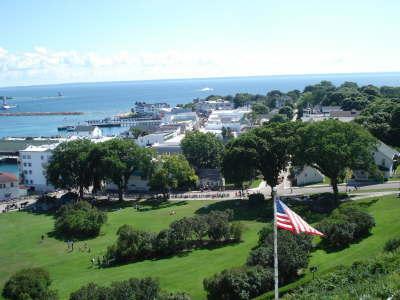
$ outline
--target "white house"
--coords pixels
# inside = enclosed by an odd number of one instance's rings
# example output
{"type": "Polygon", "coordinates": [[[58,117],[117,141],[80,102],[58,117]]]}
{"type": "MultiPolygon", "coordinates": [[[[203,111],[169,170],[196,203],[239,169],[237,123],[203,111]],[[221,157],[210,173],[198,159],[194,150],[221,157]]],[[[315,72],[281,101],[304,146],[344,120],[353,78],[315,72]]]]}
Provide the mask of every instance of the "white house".
{"type": "Polygon", "coordinates": [[[36,191],[40,192],[44,192],[53,191],[54,187],[47,182],[45,169],[49,160],[52,155],[52,150],[59,144],[53,144],[49,145],[34,146],[30,145],[25,149],[19,151],[20,166],[20,170],[23,182],[25,186],[32,188],[36,191]]]}
{"type": "Polygon", "coordinates": [[[19,196],[18,181],[17,177],[13,174],[11,173],[0,173],[0,201],[3,201],[13,199],[18,197],[19,196]]]}
{"type": "MultiPolygon", "coordinates": [[[[145,192],[149,191],[150,187],[149,186],[149,180],[145,178],[142,178],[140,172],[134,172],[129,178],[127,186],[127,191],[132,192],[145,192]]],[[[114,183],[110,182],[106,184],[106,190],[115,191],[119,190],[118,189],[117,187],[114,183]]]]}
{"type": "Polygon", "coordinates": [[[243,127],[247,125],[244,119],[245,115],[251,112],[251,110],[247,108],[240,108],[232,110],[214,110],[210,115],[204,127],[204,131],[209,132],[217,133],[218,131],[222,131],[222,127],[229,128],[234,132],[240,133],[243,127]]]}
{"type": "Polygon", "coordinates": [[[324,176],[321,172],[314,168],[310,166],[305,166],[303,167],[294,167],[291,176],[292,181],[292,185],[297,186],[301,186],[323,182],[324,178],[324,176]]]}
{"type": "Polygon", "coordinates": [[[139,146],[144,147],[151,146],[155,144],[165,143],[164,142],[177,136],[180,134],[180,127],[176,127],[175,130],[171,130],[159,131],[149,134],[143,136],[139,136],[135,141],[139,146]]]}
{"type": "Polygon", "coordinates": [[[72,133],[74,135],[81,137],[94,138],[92,139],[101,138],[102,136],[102,132],[100,128],[96,126],[88,125],[77,125],[74,129],[72,133]]]}
{"type": "Polygon", "coordinates": [[[162,111],[171,107],[166,103],[153,103],[139,102],[135,102],[135,107],[131,110],[134,112],[140,115],[157,115],[162,111]]]}
{"type": "MultiPolygon", "coordinates": [[[[380,142],[377,149],[374,153],[374,161],[379,170],[381,171],[384,179],[387,179],[393,176],[394,170],[393,166],[395,157],[400,155],[400,153],[387,145],[381,142],[380,142]]],[[[367,181],[371,179],[368,172],[361,170],[353,170],[353,180],[358,181],[367,181]]]]}

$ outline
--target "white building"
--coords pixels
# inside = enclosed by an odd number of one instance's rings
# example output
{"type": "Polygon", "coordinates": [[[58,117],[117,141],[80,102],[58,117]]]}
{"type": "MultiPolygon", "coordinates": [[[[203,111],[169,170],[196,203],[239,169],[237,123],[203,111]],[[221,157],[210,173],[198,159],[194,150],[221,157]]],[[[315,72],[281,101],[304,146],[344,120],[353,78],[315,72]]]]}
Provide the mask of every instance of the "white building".
{"type": "Polygon", "coordinates": [[[245,121],[245,115],[251,112],[251,110],[247,108],[239,108],[232,110],[216,110],[211,113],[204,127],[204,132],[212,132],[218,134],[221,132],[223,127],[230,128],[232,132],[240,133],[244,127],[248,125],[245,121]]]}
{"type": "Polygon", "coordinates": [[[170,108],[169,104],[165,103],[153,103],[139,102],[135,102],[135,107],[131,110],[134,112],[140,115],[158,115],[159,113],[165,109],[169,109],[170,108]]]}
{"type": "Polygon", "coordinates": [[[310,166],[306,166],[302,167],[294,167],[293,172],[291,175],[292,179],[292,185],[297,186],[301,186],[323,182],[324,178],[324,176],[321,172],[314,168],[310,166]]]}
{"type": "Polygon", "coordinates": [[[13,174],[9,173],[0,173],[0,201],[10,200],[18,197],[19,196],[18,181],[17,177],[13,174]]]}
{"type": "Polygon", "coordinates": [[[46,173],[45,169],[49,160],[52,155],[52,150],[59,144],[52,144],[50,145],[33,146],[31,145],[26,148],[26,149],[19,151],[20,166],[20,170],[23,182],[24,185],[35,190],[39,192],[44,192],[53,191],[54,187],[49,184],[46,178],[46,173]]]}
{"type": "Polygon", "coordinates": [[[347,111],[340,109],[340,107],[332,106],[321,107],[321,109],[316,109],[308,108],[303,110],[303,114],[302,118],[301,118],[303,122],[310,122],[321,121],[329,119],[336,119],[342,122],[349,122],[353,120],[358,116],[360,112],[355,110],[347,111]]]}
{"type": "Polygon", "coordinates": [[[165,143],[164,142],[177,136],[181,133],[181,131],[180,127],[176,127],[175,130],[162,130],[149,134],[143,136],[139,136],[135,141],[139,146],[144,147],[151,146],[155,144],[165,143]]]}
{"type": "MultiPolygon", "coordinates": [[[[25,149],[19,151],[20,168],[20,172],[22,177],[22,183],[29,188],[31,188],[39,192],[45,192],[54,191],[54,187],[50,184],[48,182],[46,178],[46,168],[53,151],[61,142],[77,140],[78,139],[82,139],[82,137],[74,136],[68,139],[60,139],[58,143],[47,145],[36,146],[30,145],[25,149]]],[[[104,142],[113,138],[109,137],[103,137],[101,138],[94,138],[89,140],[95,143],[104,142]]]]}
{"type": "MultiPolygon", "coordinates": [[[[380,142],[377,149],[374,153],[374,161],[379,170],[381,171],[384,179],[387,179],[394,175],[394,167],[393,169],[394,161],[395,157],[400,155],[400,153],[385,144],[380,142]]],[[[367,181],[371,179],[368,172],[361,170],[354,170],[353,173],[353,180],[358,181],[367,181]]]]}
{"type": "Polygon", "coordinates": [[[182,152],[181,146],[181,142],[182,140],[185,136],[183,133],[161,143],[159,143],[153,144],[152,148],[156,150],[158,154],[169,154],[167,155],[174,154],[178,154],[182,152]]]}
{"type": "MultiPolygon", "coordinates": [[[[134,172],[129,178],[127,186],[127,191],[132,192],[145,192],[149,191],[150,187],[149,186],[149,180],[145,178],[143,178],[139,172],[134,172]]],[[[118,189],[117,187],[114,183],[110,182],[106,184],[106,190],[113,191],[117,191],[118,189]]]]}
{"type": "Polygon", "coordinates": [[[96,139],[103,137],[101,129],[99,127],[90,125],[77,125],[74,129],[72,133],[74,135],[81,137],[96,139]]]}
{"type": "Polygon", "coordinates": [[[198,102],[195,106],[196,108],[196,110],[204,111],[206,112],[216,110],[230,110],[234,108],[234,106],[232,102],[221,99],[216,99],[218,100],[207,100],[198,102]]]}

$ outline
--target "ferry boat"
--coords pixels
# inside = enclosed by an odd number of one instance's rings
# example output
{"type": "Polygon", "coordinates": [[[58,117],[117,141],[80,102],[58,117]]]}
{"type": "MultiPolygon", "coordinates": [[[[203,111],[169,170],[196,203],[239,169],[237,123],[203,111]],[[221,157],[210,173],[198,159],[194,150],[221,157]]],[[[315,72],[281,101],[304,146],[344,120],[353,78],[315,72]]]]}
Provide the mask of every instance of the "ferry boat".
{"type": "Polygon", "coordinates": [[[0,107],[1,110],[8,110],[12,108],[14,108],[17,106],[15,105],[11,105],[7,104],[6,100],[7,98],[8,97],[4,96],[2,98],[2,105],[0,107]]]}

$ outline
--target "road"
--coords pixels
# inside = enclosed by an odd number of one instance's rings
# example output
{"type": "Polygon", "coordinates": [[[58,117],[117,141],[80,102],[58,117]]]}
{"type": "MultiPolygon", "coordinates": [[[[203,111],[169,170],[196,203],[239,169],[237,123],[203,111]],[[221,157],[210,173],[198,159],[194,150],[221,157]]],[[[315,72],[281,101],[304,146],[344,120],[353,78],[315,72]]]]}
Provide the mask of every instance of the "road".
{"type": "MultiPolygon", "coordinates": [[[[293,195],[312,194],[319,193],[332,192],[331,186],[327,185],[316,185],[304,187],[290,187],[290,186],[285,179],[278,187],[277,191],[279,195],[293,195]]],[[[391,181],[380,184],[376,184],[358,187],[356,192],[366,192],[370,191],[372,192],[378,190],[387,190],[391,189],[400,191],[400,181],[391,181]]],[[[252,189],[251,188],[251,192],[260,192],[267,196],[271,195],[271,189],[263,180],[258,188],[252,189]]],[[[347,187],[344,183],[339,186],[339,192],[351,192],[356,191],[354,187],[351,186],[347,187]]]]}

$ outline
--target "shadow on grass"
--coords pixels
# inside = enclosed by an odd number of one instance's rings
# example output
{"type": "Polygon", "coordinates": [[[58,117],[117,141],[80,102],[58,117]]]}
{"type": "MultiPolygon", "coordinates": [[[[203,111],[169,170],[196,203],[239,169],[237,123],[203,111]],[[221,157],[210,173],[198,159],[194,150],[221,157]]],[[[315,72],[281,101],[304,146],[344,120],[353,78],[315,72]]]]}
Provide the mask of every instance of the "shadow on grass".
{"type": "Polygon", "coordinates": [[[227,209],[232,209],[234,213],[233,221],[254,221],[267,222],[272,220],[273,214],[272,202],[269,200],[265,200],[264,202],[255,204],[251,204],[246,200],[235,199],[237,200],[232,200],[220,201],[210,204],[199,209],[195,211],[195,214],[207,214],[213,211],[223,211],[227,209]]]}

